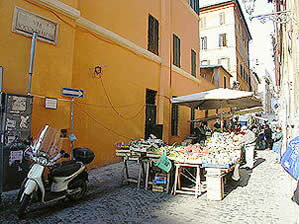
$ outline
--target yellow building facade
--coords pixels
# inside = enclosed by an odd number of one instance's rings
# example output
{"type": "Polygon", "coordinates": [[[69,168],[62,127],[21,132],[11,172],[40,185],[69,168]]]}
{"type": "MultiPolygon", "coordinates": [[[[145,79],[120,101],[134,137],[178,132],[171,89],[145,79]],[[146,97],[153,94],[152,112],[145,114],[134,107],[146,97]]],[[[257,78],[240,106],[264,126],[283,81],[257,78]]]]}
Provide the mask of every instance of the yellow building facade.
{"type": "MultiPolygon", "coordinates": [[[[31,37],[13,31],[14,21],[14,14],[16,7],[58,24],[56,44],[46,42],[41,40],[37,41],[34,65],[32,88],[31,92],[34,97],[33,114],[32,119],[34,136],[47,123],[58,129],[68,129],[69,135],[71,123],[70,119],[71,107],[70,98],[61,96],[62,87],[84,89],[84,97],[74,99],[74,133],[78,139],[74,146],[90,147],[97,155],[91,166],[100,166],[118,161],[114,152],[114,144],[120,142],[127,142],[133,139],[144,137],[148,124],[163,125],[163,139],[170,143],[182,141],[190,132],[190,125],[187,121],[191,119],[191,110],[186,107],[173,108],[169,99],[174,96],[179,96],[209,90],[217,87],[211,82],[200,76],[199,60],[199,19],[196,1],[179,0],[113,1],[104,0],[98,1],[86,0],[82,1],[56,0],[13,0],[0,2],[0,13],[5,20],[0,20],[0,26],[2,33],[0,37],[0,66],[4,66],[4,92],[27,94],[28,71],[31,42],[31,37]],[[45,97],[58,98],[58,106],[56,110],[44,109],[45,97]]],[[[196,111],[197,117],[204,112],[196,111]]]]}

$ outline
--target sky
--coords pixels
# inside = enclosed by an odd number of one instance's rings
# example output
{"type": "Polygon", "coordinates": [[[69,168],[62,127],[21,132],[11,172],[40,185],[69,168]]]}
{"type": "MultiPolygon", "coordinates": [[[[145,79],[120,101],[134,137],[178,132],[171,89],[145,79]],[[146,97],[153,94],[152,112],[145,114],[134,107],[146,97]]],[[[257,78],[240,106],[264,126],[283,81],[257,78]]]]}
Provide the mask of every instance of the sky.
{"type": "MultiPolygon", "coordinates": [[[[257,19],[249,20],[249,15],[243,10],[243,12],[247,20],[248,25],[253,38],[250,44],[250,52],[251,67],[253,67],[255,63],[255,59],[259,59],[258,60],[261,66],[265,67],[272,77],[273,81],[275,76],[274,71],[274,64],[272,54],[273,56],[272,40],[270,35],[274,32],[273,23],[272,21],[269,21],[264,24],[257,19]]],[[[254,16],[263,14],[272,13],[273,8],[273,4],[267,3],[267,0],[256,0],[255,9],[252,15],[254,16]]],[[[242,7],[243,6],[242,0],[239,1],[242,7]]]]}

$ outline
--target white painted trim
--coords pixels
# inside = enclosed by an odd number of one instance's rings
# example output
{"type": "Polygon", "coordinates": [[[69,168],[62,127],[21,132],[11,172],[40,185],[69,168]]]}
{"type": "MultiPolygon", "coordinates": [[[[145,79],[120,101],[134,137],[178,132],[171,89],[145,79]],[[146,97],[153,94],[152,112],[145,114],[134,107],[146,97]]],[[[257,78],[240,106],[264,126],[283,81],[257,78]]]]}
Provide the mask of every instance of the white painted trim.
{"type": "Polygon", "coordinates": [[[82,27],[90,31],[106,38],[112,41],[117,43],[126,48],[132,50],[137,53],[145,57],[158,63],[161,63],[162,61],[161,57],[158,56],[145,49],[126,39],[118,35],[113,32],[102,27],[82,17],[79,17],[76,21],[77,25],[82,27]]]}
{"type": "Polygon", "coordinates": [[[65,15],[74,19],[76,19],[80,17],[80,11],[58,0],[31,0],[29,1],[35,2],[41,5],[46,6],[59,12],[65,15]]]}
{"type": "Polygon", "coordinates": [[[172,65],[172,71],[176,72],[181,75],[189,79],[198,83],[201,83],[199,79],[193,76],[189,73],[178,67],[174,65],[172,65]]]}
{"type": "Polygon", "coordinates": [[[181,0],[185,6],[189,9],[192,14],[199,20],[199,15],[197,15],[197,14],[185,0],[181,0]]]}

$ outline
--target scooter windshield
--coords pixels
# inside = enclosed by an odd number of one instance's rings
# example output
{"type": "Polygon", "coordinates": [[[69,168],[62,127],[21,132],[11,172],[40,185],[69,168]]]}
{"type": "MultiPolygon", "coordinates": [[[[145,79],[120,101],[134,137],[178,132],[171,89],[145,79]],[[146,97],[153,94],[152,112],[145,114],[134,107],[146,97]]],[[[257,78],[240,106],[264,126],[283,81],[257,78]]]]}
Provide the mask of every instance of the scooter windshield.
{"type": "Polygon", "coordinates": [[[49,158],[52,158],[56,156],[59,152],[61,148],[62,142],[62,140],[60,136],[60,132],[59,131],[55,129],[50,127],[51,126],[46,125],[41,131],[39,136],[37,140],[34,144],[34,149],[37,151],[43,152],[47,154],[48,154],[49,158]]]}

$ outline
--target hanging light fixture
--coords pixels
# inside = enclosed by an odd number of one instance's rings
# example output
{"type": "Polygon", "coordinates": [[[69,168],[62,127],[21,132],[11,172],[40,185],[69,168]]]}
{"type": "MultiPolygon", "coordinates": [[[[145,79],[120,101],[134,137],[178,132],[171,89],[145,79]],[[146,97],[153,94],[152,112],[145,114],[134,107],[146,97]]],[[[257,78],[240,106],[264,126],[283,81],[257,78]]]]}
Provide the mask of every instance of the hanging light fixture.
{"type": "MultiPolygon", "coordinates": [[[[280,11],[272,13],[265,14],[252,16],[253,11],[254,13],[255,8],[255,4],[256,0],[242,0],[246,13],[250,15],[249,19],[251,20],[253,19],[257,19],[262,23],[264,23],[270,20],[278,24],[285,24],[291,21],[292,19],[295,23],[299,23],[298,22],[293,16],[292,12],[290,11],[280,11]]],[[[273,0],[268,0],[268,3],[273,3],[273,0]]]]}
{"type": "Polygon", "coordinates": [[[257,0],[242,0],[246,11],[249,15],[252,15],[253,11],[254,13],[255,5],[255,1],[257,0]]]}

